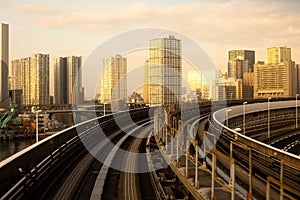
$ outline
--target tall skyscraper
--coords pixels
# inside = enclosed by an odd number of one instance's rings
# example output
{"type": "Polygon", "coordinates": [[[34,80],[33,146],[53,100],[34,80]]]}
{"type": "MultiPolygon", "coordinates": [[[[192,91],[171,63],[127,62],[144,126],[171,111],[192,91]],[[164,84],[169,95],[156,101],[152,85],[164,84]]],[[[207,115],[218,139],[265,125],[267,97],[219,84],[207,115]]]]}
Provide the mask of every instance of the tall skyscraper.
{"type": "Polygon", "coordinates": [[[67,74],[68,70],[67,59],[66,57],[59,57],[54,59],[54,104],[59,105],[68,103],[68,89],[67,85],[68,83],[67,77],[68,78],[67,74]]]}
{"type": "Polygon", "coordinates": [[[127,102],[127,76],[126,78],[127,70],[127,58],[120,55],[115,55],[117,56],[110,56],[106,58],[104,58],[102,63],[103,68],[101,82],[100,101],[103,103],[111,103],[112,109],[114,111],[124,110],[125,109],[125,105],[127,102]]]}
{"type": "Polygon", "coordinates": [[[267,49],[267,54],[266,63],[278,63],[282,62],[291,61],[291,48],[287,48],[286,46],[282,46],[280,47],[272,47],[267,49]]]}
{"type": "Polygon", "coordinates": [[[24,58],[16,60],[13,60],[11,66],[11,80],[12,78],[11,85],[11,89],[14,90],[21,90],[22,92],[22,105],[31,105],[31,102],[26,101],[30,99],[31,99],[29,89],[30,91],[30,58],[28,57],[29,58],[24,58]]]}
{"type": "Polygon", "coordinates": [[[35,54],[30,57],[12,61],[12,80],[13,78],[12,85],[13,89],[18,90],[22,90],[22,105],[47,105],[50,103],[49,88],[49,54],[35,54]]]}
{"type": "Polygon", "coordinates": [[[230,52],[229,50],[228,65],[228,77],[232,77],[235,79],[243,79],[243,77],[244,73],[253,72],[253,68],[255,61],[255,52],[250,50],[231,50],[230,52]]]}
{"type": "Polygon", "coordinates": [[[80,56],[69,56],[71,57],[67,57],[67,65],[68,71],[67,75],[68,79],[68,103],[71,104],[79,104],[83,103],[83,97],[82,78],[82,71],[81,67],[82,61],[82,57],[80,56]]]}
{"type": "Polygon", "coordinates": [[[0,26],[0,61],[1,59],[0,68],[0,107],[4,107],[4,108],[8,109],[10,100],[9,99],[8,79],[8,75],[9,55],[9,28],[8,24],[5,24],[1,23],[0,26]]]}
{"type": "Polygon", "coordinates": [[[286,47],[282,47],[276,48],[267,48],[267,63],[261,62],[256,62],[254,69],[254,98],[281,97],[290,97],[295,95],[297,91],[297,86],[296,69],[295,62],[291,60],[291,49],[286,47]]]}
{"type": "Polygon", "coordinates": [[[151,106],[156,105],[167,105],[178,104],[181,100],[181,88],[182,82],[181,78],[182,74],[182,68],[181,45],[181,41],[173,36],[169,36],[164,38],[159,38],[150,40],[150,46],[149,59],[145,63],[145,77],[144,97],[144,101],[151,106]]]}
{"type": "Polygon", "coordinates": [[[54,59],[54,104],[76,104],[74,105],[82,104],[84,99],[84,92],[82,86],[82,69],[81,71],[82,57],[80,56],[71,56],[67,57],[59,57],[54,59]]]}

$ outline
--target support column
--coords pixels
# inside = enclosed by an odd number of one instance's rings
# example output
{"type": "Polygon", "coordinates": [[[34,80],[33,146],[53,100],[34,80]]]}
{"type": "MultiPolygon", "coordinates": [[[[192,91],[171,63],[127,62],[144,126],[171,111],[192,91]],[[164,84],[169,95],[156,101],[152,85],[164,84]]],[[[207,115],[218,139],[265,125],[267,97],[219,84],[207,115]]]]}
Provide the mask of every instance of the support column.
{"type": "Polygon", "coordinates": [[[280,166],[280,200],[283,200],[283,186],[282,188],[283,184],[283,172],[284,168],[283,170],[284,166],[283,162],[281,159],[280,166]]]}
{"type": "Polygon", "coordinates": [[[199,141],[195,140],[195,147],[196,153],[196,157],[195,161],[196,159],[195,163],[196,161],[195,170],[195,187],[198,188],[199,187],[198,176],[198,142],[199,141]]]}
{"type": "Polygon", "coordinates": [[[186,173],[185,174],[188,179],[189,177],[188,164],[189,150],[188,140],[186,138],[186,173]]]}
{"type": "Polygon", "coordinates": [[[212,156],[212,170],[211,174],[212,172],[212,176],[211,191],[211,200],[214,200],[215,198],[215,190],[214,192],[215,186],[215,182],[214,184],[216,177],[216,155],[213,149],[212,156]]]}
{"type": "Polygon", "coordinates": [[[231,200],[234,200],[235,198],[235,163],[234,159],[231,158],[230,161],[230,180],[229,185],[231,189],[231,200]]]}

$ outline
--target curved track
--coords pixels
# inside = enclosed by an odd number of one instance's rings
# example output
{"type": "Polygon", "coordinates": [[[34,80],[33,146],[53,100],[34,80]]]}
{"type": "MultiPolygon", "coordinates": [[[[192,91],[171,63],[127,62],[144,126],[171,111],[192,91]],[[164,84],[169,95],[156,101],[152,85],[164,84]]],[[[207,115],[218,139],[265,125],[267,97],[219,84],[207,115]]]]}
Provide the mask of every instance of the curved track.
{"type": "MultiPolygon", "coordinates": [[[[90,154],[88,153],[84,156],[80,156],[74,167],[67,168],[69,172],[67,178],[52,182],[53,188],[43,195],[50,199],[79,199],[84,198],[99,199],[100,196],[104,199],[113,198],[124,195],[117,189],[122,186],[125,192],[125,199],[140,199],[140,193],[139,188],[138,175],[133,173],[124,173],[125,177],[125,182],[119,182],[121,172],[117,170],[108,167],[97,160],[90,154]],[[98,178],[94,179],[95,183],[90,180],[89,186],[85,186],[87,180],[92,178],[88,178],[96,173],[98,173],[98,178]],[[93,170],[97,165],[97,171],[93,170]]],[[[116,130],[112,128],[108,134],[108,139],[116,145],[114,146],[102,137],[96,140],[95,139],[91,140],[92,151],[96,153],[97,157],[103,160],[106,155],[105,163],[108,164],[110,159],[111,163],[115,161],[119,163],[123,159],[123,165],[124,170],[133,170],[130,168],[138,166],[136,158],[122,158],[122,154],[118,153],[117,146],[121,149],[126,149],[137,152],[139,150],[142,139],[129,136],[134,132],[139,132],[141,128],[138,128],[133,131],[130,131],[136,124],[126,126],[122,131],[118,129],[116,130]]],[[[142,125],[148,124],[148,119],[137,122],[137,124],[142,125]]],[[[96,135],[98,131],[97,128],[93,131],[96,135]]],[[[113,126],[109,125],[107,126],[111,127],[113,126]]]]}
{"type": "Polygon", "coordinates": [[[128,114],[120,113],[102,118],[94,119],[83,123],[68,131],[76,131],[75,136],[69,140],[53,152],[27,174],[11,189],[1,198],[8,199],[14,198],[21,199],[85,199],[90,198],[93,190],[95,181],[99,172],[107,166],[97,160],[111,159],[112,152],[115,151],[115,144],[119,144],[121,148],[128,149],[130,142],[135,139],[128,135],[135,126],[134,132],[140,132],[140,125],[149,124],[149,108],[135,111],[129,111],[128,114]]]}

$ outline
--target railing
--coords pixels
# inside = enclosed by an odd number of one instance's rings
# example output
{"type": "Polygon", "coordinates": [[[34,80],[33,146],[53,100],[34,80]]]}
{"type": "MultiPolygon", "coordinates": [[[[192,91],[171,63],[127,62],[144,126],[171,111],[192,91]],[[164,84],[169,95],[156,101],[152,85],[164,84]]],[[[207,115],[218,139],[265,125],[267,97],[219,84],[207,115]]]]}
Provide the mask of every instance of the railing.
{"type": "MultiPolygon", "coordinates": [[[[242,143],[262,153],[275,158],[279,160],[284,160],[297,163],[300,163],[300,157],[282,150],[276,148],[262,142],[255,140],[229,128],[223,124],[225,118],[226,108],[225,109],[221,109],[213,113],[212,118],[212,122],[220,131],[225,130],[228,135],[242,143]]],[[[286,101],[282,102],[272,102],[271,105],[272,105],[271,110],[276,109],[284,109],[291,108],[295,106],[295,101],[286,101]]],[[[267,108],[267,103],[261,103],[259,104],[251,104],[247,105],[247,110],[246,114],[250,113],[259,112],[267,108]]],[[[243,115],[242,111],[242,105],[240,106],[229,107],[232,109],[228,117],[229,119],[235,117],[243,115]]]]}

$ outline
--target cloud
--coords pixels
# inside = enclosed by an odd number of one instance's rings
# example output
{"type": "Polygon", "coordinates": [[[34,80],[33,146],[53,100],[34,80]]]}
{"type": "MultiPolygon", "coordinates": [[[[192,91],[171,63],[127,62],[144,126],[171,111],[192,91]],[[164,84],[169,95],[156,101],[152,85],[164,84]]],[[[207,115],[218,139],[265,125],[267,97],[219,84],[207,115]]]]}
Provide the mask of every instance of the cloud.
{"type": "Polygon", "coordinates": [[[128,30],[145,27],[159,27],[174,30],[187,35],[196,40],[201,44],[205,45],[208,51],[213,55],[215,60],[222,60],[226,59],[226,51],[232,48],[244,48],[257,49],[262,52],[270,45],[289,45],[300,51],[300,43],[299,36],[300,30],[299,1],[281,1],[277,0],[269,1],[240,1],[234,0],[224,1],[218,0],[208,1],[184,2],[174,4],[166,2],[158,6],[157,3],[137,3],[134,1],[128,5],[110,6],[106,6],[105,2],[100,2],[94,1],[94,4],[90,4],[77,0],[70,8],[67,3],[60,6],[41,4],[24,4],[9,5],[9,9],[13,12],[22,12],[28,15],[39,15],[39,17],[32,17],[26,18],[26,24],[43,29],[46,31],[53,30],[66,31],[70,34],[75,35],[93,35],[99,37],[107,38],[115,34],[128,30]],[[76,4],[77,10],[73,5],[76,4]]]}
{"type": "MultiPolygon", "coordinates": [[[[138,3],[131,6],[113,10],[85,10],[78,12],[61,13],[54,16],[43,16],[33,22],[39,25],[52,28],[59,28],[63,27],[67,29],[77,30],[83,32],[95,31],[108,32],[111,30],[122,30],[134,27],[158,26],[176,29],[177,30],[185,30],[203,35],[206,35],[206,39],[219,36],[221,38],[233,34],[237,37],[247,35],[251,38],[251,34],[259,35],[271,33],[270,34],[278,33],[281,34],[283,29],[287,28],[287,24],[293,29],[298,30],[300,24],[299,11],[290,9],[296,2],[288,2],[285,4],[279,2],[271,3],[267,1],[260,2],[256,1],[252,1],[245,3],[242,1],[230,1],[223,3],[215,1],[212,3],[189,3],[180,5],[156,7],[150,4],[142,3],[138,3]]],[[[45,10],[41,9],[40,12],[51,12],[55,12],[55,8],[45,8],[45,10]]],[[[31,10],[35,10],[35,7],[31,7],[31,10]]]]}
{"type": "Polygon", "coordinates": [[[12,3],[8,1],[4,1],[0,3],[0,9],[4,9],[7,11],[18,14],[18,15],[22,14],[33,15],[45,15],[60,14],[67,11],[68,10],[67,7],[61,8],[63,7],[46,4],[44,4],[38,3],[39,4],[33,3],[23,3],[19,4],[15,3],[12,3]]]}
{"type": "Polygon", "coordinates": [[[144,27],[159,27],[176,31],[185,34],[200,44],[206,51],[218,67],[226,68],[227,62],[227,51],[233,49],[255,49],[257,60],[264,60],[266,47],[286,45],[292,48],[295,61],[300,61],[300,1],[267,0],[263,1],[256,0],[250,1],[237,0],[187,1],[153,1],[141,2],[136,0],[128,1],[118,1],[113,5],[108,0],[84,0],[62,1],[54,0],[42,4],[40,0],[35,3],[13,3],[8,0],[0,0],[0,17],[11,22],[12,53],[11,57],[27,56],[39,50],[44,50],[53,55],[68,54],[87,55],[99,42],[121,32],[144,27]]]}

